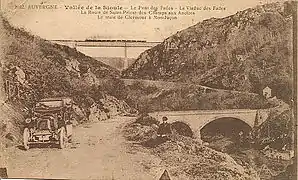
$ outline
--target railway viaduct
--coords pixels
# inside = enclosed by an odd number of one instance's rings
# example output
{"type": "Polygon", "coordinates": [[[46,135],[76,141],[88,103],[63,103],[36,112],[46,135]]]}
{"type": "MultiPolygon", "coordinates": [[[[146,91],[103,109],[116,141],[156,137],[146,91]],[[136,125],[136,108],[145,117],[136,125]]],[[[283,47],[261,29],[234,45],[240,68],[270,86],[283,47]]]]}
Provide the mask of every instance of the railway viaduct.
{"type": "Polygon", "coordinates": [[[161,43],[162,42],[151,42],[139,40],[114,40],[110,39],[112,40],[49,40],[53,43],[68,46],[72,48],[82,47],[97,48],[101,47],[102,48],[123,48],[123,57],[125,61],[124,64],[124,68],[128,68],[128,62],[127,57],[128,59],[128,52],[127,54],[128,49],[137,48],[151,48],[161,43]]]}
{"type": "Polygon", "coordinates": [[[178,122],[182,122],[188,125],[191,129],[195,138],[201,138],[200,134],[200,130],[204,127],[209,123],[216,120],[220,120],[226,118],[231,118],[236,119],[242,121],[252,128],[258,127],[260,125],[265,122],[269,115],[269,109],[260,109],[256,110],[246,109],[227,109],[225,110],[204,110],[182,111],[169,111],[157,112],[149,113],[149,115],[159,120],[161,120],[163,116],[167,117],[169,123],[178,122]]]}

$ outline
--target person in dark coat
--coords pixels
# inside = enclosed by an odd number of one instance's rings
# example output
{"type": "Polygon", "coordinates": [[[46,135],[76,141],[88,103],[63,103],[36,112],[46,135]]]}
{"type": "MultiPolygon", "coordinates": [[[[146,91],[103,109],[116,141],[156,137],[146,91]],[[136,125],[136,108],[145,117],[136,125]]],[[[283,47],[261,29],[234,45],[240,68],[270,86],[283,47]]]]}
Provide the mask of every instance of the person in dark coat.
{"type": "Polygon", "coordinates": [[[172,132],[171,125],[167,122],[168,118],[167,117],[163,117],[162,120],[163,121],[159,126],[158,130],[157,131],[157,137],[164,139],[167,139],[170,134],[172,134],[172,132]]]}

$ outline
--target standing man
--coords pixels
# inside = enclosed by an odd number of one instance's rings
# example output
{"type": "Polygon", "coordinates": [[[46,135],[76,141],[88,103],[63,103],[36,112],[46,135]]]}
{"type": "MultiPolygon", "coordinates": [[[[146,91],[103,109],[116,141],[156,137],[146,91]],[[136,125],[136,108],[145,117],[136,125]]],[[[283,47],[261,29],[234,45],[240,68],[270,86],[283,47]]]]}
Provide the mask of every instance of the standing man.
{"type": "Polygon", "coordinates": [[[238,135],[240,136],[238,136],[239,140],[238,138],[239,146],[242,147],[243,146],[244,140],[244,135],[243,131],[240,131],[238,135]]]}
{"type": "Polygon", "coordinates": [[[157,137],[163,139],[161,140],[166,140],[164,141],[168,140],[168,137],[171,133],[172,135],[172,132],[171,125],[167,122],[168,118],[164,116],[163,118],[162,116],[162,121],[163,121],[159,126],[158,130],[157,131],[157,137]]]}

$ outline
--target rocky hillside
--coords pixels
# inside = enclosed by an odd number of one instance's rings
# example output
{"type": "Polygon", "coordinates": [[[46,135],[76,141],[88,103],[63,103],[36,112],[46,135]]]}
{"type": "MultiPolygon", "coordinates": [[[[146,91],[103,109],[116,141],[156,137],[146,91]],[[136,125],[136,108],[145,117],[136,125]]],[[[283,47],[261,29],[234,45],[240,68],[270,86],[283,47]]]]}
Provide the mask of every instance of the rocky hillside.
{"type": "Polygon", "coordinates": [[[71,97],[75,103],[74,110],[77,122],[103,120],[115,115],[131,112],[130,107],[123,101],[119,100],[111,95],[103,87],[108,85],[112,86],[110,79],[117,79],[120,75],[119,71],[79,52],[74,49],[65,46],[54,44],[31,34],[19,28],[12,27],[6,19],[0,16],[1,44],[1,50],[4,50],[1,54],[1,99],[0,112],[2,116],[0,120],[0,141],[4,139],[18,140],[18,135],[22,130],[22,123],[28,110],[40,99],[50,97],[59,97],[64,96],[71,97]]]}
{"type": "Polygon", "coordinates": [[[148,119],[147,118],[131,123],[124,127],[124,136],[130,141],[141,145],[131,147],[131,153],[137,152],[141,152],[146,148],[154,155],[161,158],[161,163],[167,170],[173,179],[194,180],[207,180],[214,179],[231,180],[229,179],[238,180],[259,180],[260,178],[256,171],[252,167],[250,164],[242,162],[238,164],[230,155],[216,151],[201,144],[200,141],[187,137],[176,134],[172,134],[169,138],[170,140],[166,142],[156,138],[157,130],[156,120],[148,119]]]}
{"type": "Polygon", "coordinates": [[[223,18],[213,18],[202,21],[193,26],[181,31],[174,35],[169,37],[162,43],[142,53],[137,59],[135,63],[123,72],[123,77],[186,82],[196,83],[216,88],[254,92],[259,93],[262,88],[266,86],[272,87],[278,97],[288,101],[291,97],[292,84],[292,14],[295,8],[294,2],[268,4],[247,9],[230,16],[223,18]]]}
{"type": "Polygon", "coordinates": [[[184,83],[159,81],[124,79],[125,87],[121,88],[129,93],[125,96],[125,100],[131,107],[135,107],[141,113],[145,113],[157,111],[171,111],[188,110],[229,109],[266,109],[272,107],[278,106],[278,102],[269,101],[262,96],[257,94],[244,92],[232,91],[208,88],[206,89],[202,86],[184,83]]]}
{"type": "MultiPolygon", "coordinates": [[[[119,57],[95,57],[95,59],[106,64],[119,70],[123,70],[125,67],[125,58],[119,57]]],[[[129,58],[127,59],[128,61],[128,66],[129,66],[136,60],[133,58],[129,58]]]]}

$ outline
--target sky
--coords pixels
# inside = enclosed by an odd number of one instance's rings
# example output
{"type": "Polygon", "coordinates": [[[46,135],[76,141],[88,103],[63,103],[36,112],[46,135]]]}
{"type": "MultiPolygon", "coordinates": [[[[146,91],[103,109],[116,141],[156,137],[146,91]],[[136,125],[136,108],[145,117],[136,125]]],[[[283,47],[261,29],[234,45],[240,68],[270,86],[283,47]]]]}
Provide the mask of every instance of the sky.
{"type": "MultiPolygon", "coordinates": [[[[87,38],[94,37],[101,39],[133,39],[151,41],[161,41],[177,32],[195,24],[205,19],[216,17],[225,17],[234,14],[238,11],[266,3],[274,2],[274,0],[248,0],[244,1],[230,0],[148,0],[144,1],[136,0],[121,0],[116,1],[106,0],[23,0],[2,0],[2,8],[6,6],[5,14],[11,23],[17,27],[21,27],[30,32],[41,37],[49,40],[60,39],[83,40],[87,38]],[[218,6],[225,7],[226,10],[206,11],[196,11],[195,15],[187,16],[180,16],[175,20],[106,20],[98,19],[97,15],[87,15],[81,14],[79,10],[66,10],[64,5],[80,5],[85,6],[89,5],[108,6],[123,6],[129,8],[131,6],[171,6],[175,8],[190,6],[196,6],[200,7],[209,6],[218,6]],[[12,5],[20,5],[22,4],[27,5],[46,4],[53,4],[58,6],[58,9],[52,10],[42,10],[14,9],[12,5]]],[[[82,51],[91,56],[103,56],[97,52],[102,52],[97,49],[91,48],[81,48],[82,51]]],[[[135,52],[129,48],[128,52],[130,57],[134,57],[138,55],[139,51],[143,51],[145,48],[140,48],[135,52]]],[[[123,54],[123,49],[115,49],[111,51],[106,50],[105,53],[110,54],[123,54]]]]}

